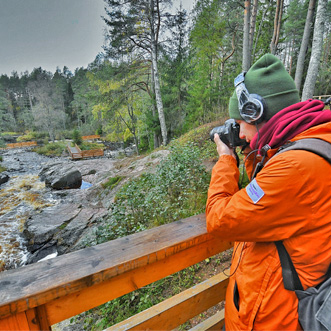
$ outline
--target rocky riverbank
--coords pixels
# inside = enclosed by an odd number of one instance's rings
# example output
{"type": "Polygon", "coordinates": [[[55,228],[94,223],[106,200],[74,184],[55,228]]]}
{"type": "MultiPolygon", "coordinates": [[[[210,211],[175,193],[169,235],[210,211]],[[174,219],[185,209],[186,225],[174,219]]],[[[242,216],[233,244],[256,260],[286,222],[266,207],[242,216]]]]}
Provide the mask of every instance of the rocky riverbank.
{"type": "MultiPolygon", "coordinates": [[[[73,161],[66,157],[51,159],[22,149],[2,152],[3,164],[7,169],[10,181],[0,186],[0,192],[11,186],[15,178],[29,174],[37,176],[41,175],[38,181],[41,186],[36,194],[42,199],[49,203],[37,208],[26,208],[27,202],[20,202],[21,207],[26,209],[26,218],[20,223],[23,230],[20,235],[23,239],[23,246],[27,249],[26,260],[22,263],[33,263],[41,259],[66,253],[83,247],[85,238],[96,225],[102,223],[102,219],[110,212],[109,208],[119,187],[125,183],[128,179],[137,176],[146,171],[152,171],[155,167],[169,152],[165,150],[155,152],[147,157],[129,157],[122,159],[111,159],[106,157],[73,161]],[[74,173],[81,182],[90,184],[87,189],[54,187],[51,183],[54,178],[50,179],[54,172],[62,173],[64,178],[68,173],[74,173]],[[119,185],[111,189],[104,188],[103,184],[110,178],[118,176],[124,178],[119,185]]],[[[0,223],[4,220],[8,220],[8,212],[15,216],[18,210],[17,206],[1,216],[0,223]]],[[[32,191],[27,182],[24,187],[24,191],[32,191]]],[[[66,176],[67,181],[71,176],[66,176]]],[[[17,227],[14,231],[18,231],[17,227]]]]}

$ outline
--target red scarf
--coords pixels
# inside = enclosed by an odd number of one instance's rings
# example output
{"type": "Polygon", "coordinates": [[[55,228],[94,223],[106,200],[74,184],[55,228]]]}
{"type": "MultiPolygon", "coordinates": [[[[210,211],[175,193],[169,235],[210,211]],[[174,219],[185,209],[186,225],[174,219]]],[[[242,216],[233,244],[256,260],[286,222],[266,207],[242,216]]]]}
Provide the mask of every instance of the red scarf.
{"type": "Polygon", "coordinates": [[[320,100],[314,100],[310,99],[303,102],[300,102],[283,109],[272,117],[253,138],[250,144],[251,149],[260,149],[267,144],[272,148],[276,148],[281,146],[298,134],[314,126],[331,121],[331,110],[326,110],[322,111],[325,103],[320,100]]]}

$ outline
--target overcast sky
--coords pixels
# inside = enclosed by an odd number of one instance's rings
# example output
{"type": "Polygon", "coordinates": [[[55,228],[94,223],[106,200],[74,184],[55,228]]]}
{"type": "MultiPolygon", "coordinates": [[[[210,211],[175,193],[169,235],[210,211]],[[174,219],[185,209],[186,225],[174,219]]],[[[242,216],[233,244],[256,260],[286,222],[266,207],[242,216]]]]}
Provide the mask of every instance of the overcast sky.
{"type": "MultiPolygon", "coordinates": [[[[100,16],[105,14],[103,0],[0,0],[0,74],[10,75],[14,70],[20,74],[27,70],[31,72],[34,68],[41,67],[46,70],[54,73],[58,66],[61,70],[66,66],[73,72],[78,67],[85,67],[94,60],[97,54],[102,51],[104,23],[100,16]]],[[[184,8],[188,10],[192,9],[194,0],[182,0],[184,8]]],[[[175,0],[175,7],[178,8],[180,0],[175,0]]]]}

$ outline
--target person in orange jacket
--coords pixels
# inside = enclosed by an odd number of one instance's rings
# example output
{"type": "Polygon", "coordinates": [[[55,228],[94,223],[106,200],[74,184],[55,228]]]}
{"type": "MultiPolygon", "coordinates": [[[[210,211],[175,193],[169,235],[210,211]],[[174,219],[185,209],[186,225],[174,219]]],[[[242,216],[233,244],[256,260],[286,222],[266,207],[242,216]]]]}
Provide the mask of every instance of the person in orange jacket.
{"type": "Polygon", "coordinates": [[[233,150],[221,141],[216,133],[214,138],[219,156],[218,160],[213,169],[207,200],[206,211],[207,231],[224,241],[235,241],[225,307],[225,330],[302,330],[298,318],[298,300],[295,293],[284,288],[281,265],[274,241],[282,241],[291,257],[304,289],[318,284],[323,281],[331,260],[331,166],[327,161],[313,153],[302,150],[293,150],[275,155],[279,148],[288,142],[308,138],[318,138],[331,143],[331,111],[324,108],[324,103],[319,100],[309,100],[299,103],[299,94],[292,79],[279,59],[273,55],[265,54],[247,72],[238,76],[235,81],[235,91],[229,102],[229,114],[240,126],[239,137],[246,140],[250,146],[243,152],[246,156],[245,163],[248,175],[251,176],[258,160],[264,156],[264,167],[245,188],[239,189],[239,171],[233,150]]]}

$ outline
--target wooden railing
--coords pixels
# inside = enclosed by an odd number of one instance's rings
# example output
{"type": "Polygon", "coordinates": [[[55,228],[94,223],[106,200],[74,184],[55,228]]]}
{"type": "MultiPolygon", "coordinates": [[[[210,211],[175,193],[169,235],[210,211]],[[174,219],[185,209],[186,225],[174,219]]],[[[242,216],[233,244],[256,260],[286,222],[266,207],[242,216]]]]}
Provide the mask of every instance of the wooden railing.
{"type": "Polygon", "coordinates": [[[100,137],[100,135],[90,135],[86,136],[82,136],[83,141],[84,140],[88,140],[99,139],[100,137]]]}
{"type": "Polygon", "coordinates": [[[331,95],[321,95],[319,96],[313,96],[313,99],[319,99],[319,100],[323,99],[327,99],[331,97],[331,95]]]}
{"type": "Polygon", "coordinates": [[[104,153],[103,149],[84,150],[81,150],[77,144],[76,143],[74,147],[69,145],[67,145],[67,148],[72,159],[77,159],[88,158],[92,157],[103,156],[104,154],[104,153]]]}
{"type": "Polygon", "coordinates": [[[105,155],[104,154],[104,153],[103,149],[95,149],[91,150],[83,150],[81,151],[82,157],[83,158],[96,157],[105,155]]]}
{"type": "Polygon", "coordinates": [[[80,159],[82,158],[81,151],[77,144],[74,145],[76,146],[73,146],[67,145],[67,148],[71,158],[74,159],[80,159]]]}
{"type": "MultiPolygon", "coordinates": [[[[204,215],[199,215],[165,225],[51,259],[0,273],[0,330],[49,330],[52,325],[147,285],[230,248],[232,243],[223,242],[207,233],[204,215]]],[[[223,300],[228,280],[225,275],[220,274],[167,300],[109,329],[110,330],[158,330],[172,329],[223,300]]],[[[221,311],[205,322],[203,329],[207,329],[215,325],[223,325],[223,312],[221,311]]]]}
{"type": "Polygon", "coordinates": [[[14,143],[10,143],[6,145],[7,150],[8,149],[15,148],[28,147],[33,146],[37,146],[37,142],[33,141],[28,142],[14,143]]]}

